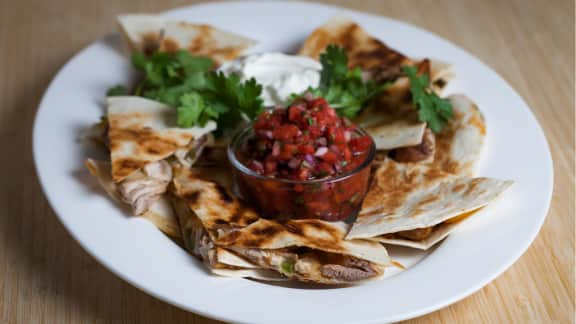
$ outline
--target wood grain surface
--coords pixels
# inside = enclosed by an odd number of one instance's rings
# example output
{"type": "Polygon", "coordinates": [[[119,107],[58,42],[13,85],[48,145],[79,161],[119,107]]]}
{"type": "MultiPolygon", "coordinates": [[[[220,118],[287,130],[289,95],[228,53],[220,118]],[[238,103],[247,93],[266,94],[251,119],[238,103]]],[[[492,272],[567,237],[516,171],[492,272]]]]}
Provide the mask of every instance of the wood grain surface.
{"type": "MultiPolygon", "coordinates": [[[[119,279],[84,252],[58,222],[42,193],[36,180],[31,153],[31,131],[36,110],[43,92],[58,69],[80,49],[115,29],[115,15],[128,12],[155,12],[190,4],[196,1],[114,0],[102,1],[53,0],[0,0],[0,147],[2,151],[0,164],[0,323],[219,323],[168,305],[142,292],[119,279]]],[[[329,3],[391,17],[423,27],[453,42],[478,57],[502,75],[526,100],[544,129],[553,154],[555,173],[554,197],[548,217],[538,237],[524,256],[499,278],[475,294],[451,306],[411,321],[415,323],[443,322],[525,323],[574,322],[574,198],[574,146],[574,2],[569,0],[527,1],[390,0],[386,1],[323,1],[329,3]]]]}

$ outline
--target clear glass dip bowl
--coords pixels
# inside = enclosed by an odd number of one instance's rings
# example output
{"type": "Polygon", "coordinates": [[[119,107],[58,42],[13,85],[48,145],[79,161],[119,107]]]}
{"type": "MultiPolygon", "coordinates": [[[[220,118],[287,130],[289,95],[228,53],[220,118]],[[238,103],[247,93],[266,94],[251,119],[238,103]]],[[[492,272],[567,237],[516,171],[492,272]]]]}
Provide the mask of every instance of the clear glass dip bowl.
{"type": "MultiPolygon", "coordinates": [[[[241,154],[246,147],[247,141],[255,135],[252,125],[249,126],[237,132],[228,146],[227,155],[233,167],[235,185],[243,199],[262,213],[264,217],[282,220],[293,219],[319,219],[329,221],[340,221],[356,215],[360,208],[369,186],[371,166],[375,156],[375,145],[373,141],[367,154],[364,155],[365,159],[358,162],[358,166],[351,170],[325,178],[301,181],[272,177],[259,174],[245,165],[241,154]]],[[[352,136],[369,136],[362,128],[356,128],[352,136]]]]}

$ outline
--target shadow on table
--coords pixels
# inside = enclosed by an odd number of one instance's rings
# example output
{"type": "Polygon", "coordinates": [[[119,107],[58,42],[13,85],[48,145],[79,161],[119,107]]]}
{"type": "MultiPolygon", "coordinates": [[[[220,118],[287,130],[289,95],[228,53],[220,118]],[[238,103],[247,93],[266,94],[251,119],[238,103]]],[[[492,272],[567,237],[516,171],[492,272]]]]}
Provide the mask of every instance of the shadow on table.
{"type": "Polygon", "coordinates": [[[61,61],[35,72],[33,80],[26,80],[26,87],[18,87],[4,100],[11,107],[3,107],[0,131],[0,146],[3,154],[0,163],[0,211],[0,253],[6,265],[0,273],[4,280],[3,289],[18,289],[13,294],[13,319],[17,322],[23,322],[29,315],[15,309],[42,309],[55,308],[53,322],[84,320],[91,322],[116,323],[218,323],[186,312],[156,299],[122,281],[98,263],[75,242],[59,222],[48,204],[37,181],[31,152],[33,119],[41,96],[61,61]]]}

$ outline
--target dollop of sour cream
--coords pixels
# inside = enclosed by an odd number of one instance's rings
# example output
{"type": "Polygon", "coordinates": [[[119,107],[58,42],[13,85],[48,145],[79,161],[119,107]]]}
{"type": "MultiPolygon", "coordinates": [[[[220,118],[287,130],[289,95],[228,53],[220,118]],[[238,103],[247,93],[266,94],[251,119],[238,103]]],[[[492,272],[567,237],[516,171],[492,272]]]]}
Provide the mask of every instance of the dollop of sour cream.
{"type": "Polygon", "coordinates": [[[322,67],[320,63],[308,57],[284,54],[282,53],[261,53],[242,57],[221,66],[219,70],[227,74],[235,73],[239,75],[243,81],[254,78],[263,86],[262,97],[265,106],[286,105],[291,94],[296,93],[301,93],[310,87],[317,87],[320,80],[320,72],[322,67]]]}

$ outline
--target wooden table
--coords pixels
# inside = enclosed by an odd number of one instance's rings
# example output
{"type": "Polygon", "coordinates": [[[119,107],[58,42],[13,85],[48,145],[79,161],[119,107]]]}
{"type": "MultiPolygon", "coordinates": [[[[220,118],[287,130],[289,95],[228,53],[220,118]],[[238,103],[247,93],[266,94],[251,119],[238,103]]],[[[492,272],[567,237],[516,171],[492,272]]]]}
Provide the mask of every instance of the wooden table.
{"type": "MultiPolygon", "coordinates": [[[[0,2],[0,147],[4,150],[0,165],[0,323],[218,323],[179,309],[149,296],[119,279],[83,251],[58,222],[39,188],[33,168],[31,152],[31,131],[35,112],[43,91],[59,68],[78,50],[113,30],[115,15],[128,12],[156,12],[188,4],[184,1],[140,1],[6,0],[0,2]]],[[[400,19],[432,31],[460,46],[478,57],[502,75],[526,100],[545,130],[553,154],[555,171],[555,187],[551,210],[539,236],[524,256],[510,269],[482,290],[454,305],[417,319],[412,322],[462,322],[479,321],[487,323],[564,322],[574,322],[574,4],[571,0],[547,1],[482,1],[432,0],[410,1],[323,1],[330,3],[400,19]]]]}

